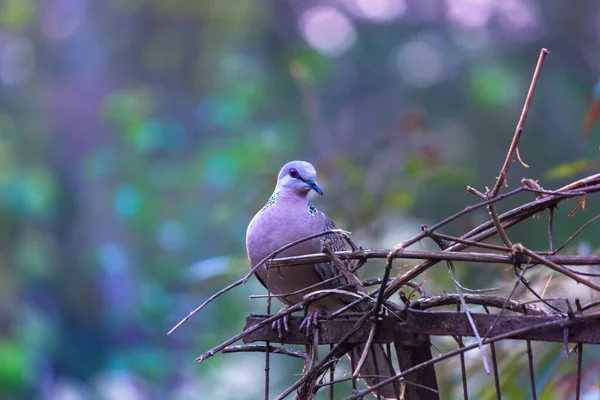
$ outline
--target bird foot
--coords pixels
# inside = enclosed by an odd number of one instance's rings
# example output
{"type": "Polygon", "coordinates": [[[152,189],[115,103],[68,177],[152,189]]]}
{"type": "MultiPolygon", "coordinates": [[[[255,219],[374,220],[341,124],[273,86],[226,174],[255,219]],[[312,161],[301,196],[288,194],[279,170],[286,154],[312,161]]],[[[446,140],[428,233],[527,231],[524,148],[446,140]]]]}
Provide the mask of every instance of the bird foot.
{"type": "Polygon", "coordinates": [[[283,330],[284,330],[289,333],[289,314],[287,314],[280,318],[276,319],[272,324],[272,329],[277,332],[279,338],[282,339],[283,337],[283,330]]]}
{"type": "Polygon", "coordinates": [[[309,313],[304,319],[299,328],[300,331],[305,325],[306,329],[306,336],[309,336],[311,328],[312,326],[316,327],[317,325],[317,319],[320,313],[319,310],[314,310],[309,313]]]}

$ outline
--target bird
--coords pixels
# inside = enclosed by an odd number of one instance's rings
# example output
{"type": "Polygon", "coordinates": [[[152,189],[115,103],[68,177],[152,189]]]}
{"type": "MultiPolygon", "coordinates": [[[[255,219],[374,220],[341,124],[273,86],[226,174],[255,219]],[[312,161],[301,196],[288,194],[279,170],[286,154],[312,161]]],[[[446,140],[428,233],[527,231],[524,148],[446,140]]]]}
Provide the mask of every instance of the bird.
{"type": "MultiPolygon", "coordinates": [[[[317,171],[309,162],[296,160],[286,163],[279,172],[275,189],[264,206],[258,211],[249,224],[246,233],[246,245],[249,261],[252,268],[273,252],[292,242],[336,228],[332,220],[308,201],[307,197],[311,190],[323,196],[323,191],[316,181],[317,171]]],[[[273,294],[279,295],[293,293],[288,295],[277,297],[287,307],[301,302],[305,295],[313,291],[338,287],[348,283],[348,279],[331,261],[292,267],[286,267],[268,270],[264,265],[257,269],[256,275],[260,282],[273,294]],[[328,281],[317,287],[322,281],[328,281]]],[[[391,363],[380,344],[373,344],[361,370],[361,375],[369,387],[388,377],[396,375],[391,363]]],[[[346,250],[345,242],[339,235],[332,233],[300,243],[281,252],[277,257],[290,257],[316,253],[320,253],[324,243],[333,251],[346,250]]],[[[315,301],[308,306],[310,313],[302,324],[316,322],[317,315],[331,313],[347,305],[352,300],[344,295],[332,294],[315,301]]],[[[383,386],[375,391],[380,397],[396,399],[402,392],[401,386],[396,382],[383,386]]],[[[359,345],[353,349],[351,357],[357,362],[364,348],[359,345]]],[[[367,306],[362,306],[361,310],[365,310],[367,306]]]]}

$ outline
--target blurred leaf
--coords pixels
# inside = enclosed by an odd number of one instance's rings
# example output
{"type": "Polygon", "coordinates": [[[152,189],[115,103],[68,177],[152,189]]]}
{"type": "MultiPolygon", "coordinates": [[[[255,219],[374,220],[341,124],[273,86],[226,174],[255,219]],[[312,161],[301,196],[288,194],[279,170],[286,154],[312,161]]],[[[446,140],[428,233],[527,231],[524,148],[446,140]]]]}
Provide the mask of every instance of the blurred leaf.
{"type": "Polygon", "coordinates": [[[37,8],[37,2],[34,0],[3,0],[0,4],[0,27],[11,28],[23,27],[31,21],[32,17],[36,14],[37,8]]]}
{"type": "Polygon", "coordinates": [[[588,111],[584,119],[583,128],[583,132],[584,136],[588,136],[600,115],[600,100],[595,100],[588,110],[588,111]]]}
{"type": "Polygon", "coordinates": [[[600,164],[598,161],[591,160],[587,159],[581,159],[576,161],[560,164],[550,169],[543,174],[548,179],[562,179],[571,178],[579,174],[597,169],[600,164]]]}
{"type": "Polygon", "coordinates": [[[257,7],[255,0],[247,0],[240,2],[226,2],[219,0],[205,0],[201,1],[193,0],[170,0],[157,2],[157,6],[160,11],[168,15],[184,18],[196,17],[197,18],[202,18],[208,23],[217,24],[224,28],[228,28],[234,30],[242,25],[253,15],[252,11],[257,7]]]}
{"type": "Polygon", "coordinates": [[[512,101],[518,92],[519,82],[518,77],[515,72],[505,66],[501,65],[499,66],[479,68],[474,71],[469,78],[469,85],[470,93],[476,105],[485,108],[493,108],[506,105],[512,101]]]}
{"type": "Polygon", "coordinates": [[[52,260],[53,244],[49,237],[33,230],[29,230],[19,242],[16,250],[15,259],[15,264],[29,275],[34,276],[47,276],[52,269],[53,264],[52,260]]]}
{"type": "Polygon", "coordinates": [[[583,128],[583,132],[584,136],[588,136],[590,132],[595,124],[600,114],[600,79],[595,84],[591,94],[592,102],[584,119],[583,128]]]}
{"type": "Polygon", "coordinates": [[[102,113],[108,121],[120,124],[135,122],[139,122],[140,119],[148,117],[154,107],[152,91],[148,88],[144,87],[124,90],[115,92],[107,96],[104,100],[102,106],[102,113]]]}
{"type": "Polygon", "coordinates": [[[391,192],[388,196],[386,200],[386,205],[398,209],[405,210],[410,210],[413,206],[415,202],[415,196],[411,192],[407,191],[402,191],[401,190],[397,191],[391,192]]]}
{"type": "Polygon", "coordinates": [[[421,157],[417,155],[412,154],[405,157],[405,168],[408,175],[412,177],[417,177],[423,173],[425,169],[425,165],[421,157]]]}
{"type": "Polygon", "coordinates": [[[4,393],[8,395],[13,394],[23,389],[27,384],[30,377],[29,372],[33,372],[30,365],[25,352],[19,347],[17,343],[9,340],[0,340],[0,394],[4,393]]]}
{"type": "Polygon", "coordinates": [[[0,194],[7,207],[17,213],[24,215],[39,217],[48,216],[56,204],[58,193],[57,183],[51,173],[43,167],[36,166],[19,172],[18,174],[12,175],[10,180],[4,186],[0,186],[0,194]]]}
{"type": "Polygon", "coordinates": [[[332,73],[332,61],[328,58],[309,48],[304,48],[297,51],[291,55],[289,66],[291,76],[299,82],[306,84],[318,84],[330,77],[332,73]]]}
{"type": "Polygon", "coordinates": [[[344,171],[344,176],[347,183],[350,187],[363,186],[365,178],[365,173],[364,169],[353,160],[348,157],[339,157],[337,160],[337,166],[336,166],[339,171],[344,171]]]}
{"type": "Polygon", "coordinates": [[[431,183],[452,184],[459,184],[474,179],[475,176],[472,170],[458,166],[446,166],[444,167],[439,167],[428,170],[420,176],[420,179],[425,180],[431,183]]]}
{"type": "Polygon", "coordinates": [[[25,199],[30,208],[30,210],[37,214],[43,214],[49,212],[57,199],[58,191],[57,183],[49,170],[43,167],[36,167],[28,169],[23,182],[25,199]]]}

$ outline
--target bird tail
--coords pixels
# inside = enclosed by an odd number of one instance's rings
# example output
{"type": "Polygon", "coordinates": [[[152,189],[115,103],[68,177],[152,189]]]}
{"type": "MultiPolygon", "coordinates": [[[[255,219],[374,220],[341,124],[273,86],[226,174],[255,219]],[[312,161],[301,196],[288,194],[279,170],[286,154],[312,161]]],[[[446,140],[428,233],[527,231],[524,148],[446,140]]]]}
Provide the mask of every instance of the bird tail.
{"type": "MultiPolygon", "coordinates": [[[[387,356],[383,348],[380,344],[372,344],[364,363],[360,371],[360,375],[368,386],[372,386],[396,374],[392,365],[391,361],[387,356]]],[[[403,399],[403,387],[397,380],[374,391],[374,394],[387,399],[403,399]]],[[[357,345],[350,354],[355,366],[364,351],[365,345],[357,345]]]]}

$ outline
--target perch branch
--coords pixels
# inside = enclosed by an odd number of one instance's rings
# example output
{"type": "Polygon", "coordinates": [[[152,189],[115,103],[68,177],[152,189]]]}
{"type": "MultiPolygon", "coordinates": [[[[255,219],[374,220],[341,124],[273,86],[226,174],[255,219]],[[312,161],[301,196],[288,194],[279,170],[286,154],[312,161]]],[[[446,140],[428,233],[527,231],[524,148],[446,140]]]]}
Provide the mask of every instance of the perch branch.
{"type": "MultiPolygon", "coordinates": [[[[480,263],[485,264],[514,264],[516,256],[487,253],[473,252],[404,250],[401,254],[392,255],[390,259],[413,259],[433,261],[448,261],[446,260],[480,263]]],[[[330,259],[326,254],[320,253],[306,255],[282,258],[277,258],[270,262],[269,268],[294,267],[301,265],[328,262],[330,259]]],[[[595,265],[600,264],[600,255],[579,256],[573,255],[544,255],[546,259],[560,264],[577,265],[595,265]]],[[[334,252],[341,260],[366,258],[369,259],[387,259],[391,251],[386,249],[376,249],[372,250],[367,249],[356,252],[348,251],[334,252]]],[[[453,244],[449,249],[454,248],[453,244]]]]}
{"type": "Polygon", "coordinates": [[[310,365],[311,360],[309,355],[303,352],[297,350],[291,349],[285,347],[269,345],[270,346],[262,345],[240,345],[236,346],[228,346],[221,350],[221,353],[225,354],[228,353],[251,352],[261,352],[265,353],[267,352],[274,354],[280,354],[303,359],[306,365],[310,365]]]}

